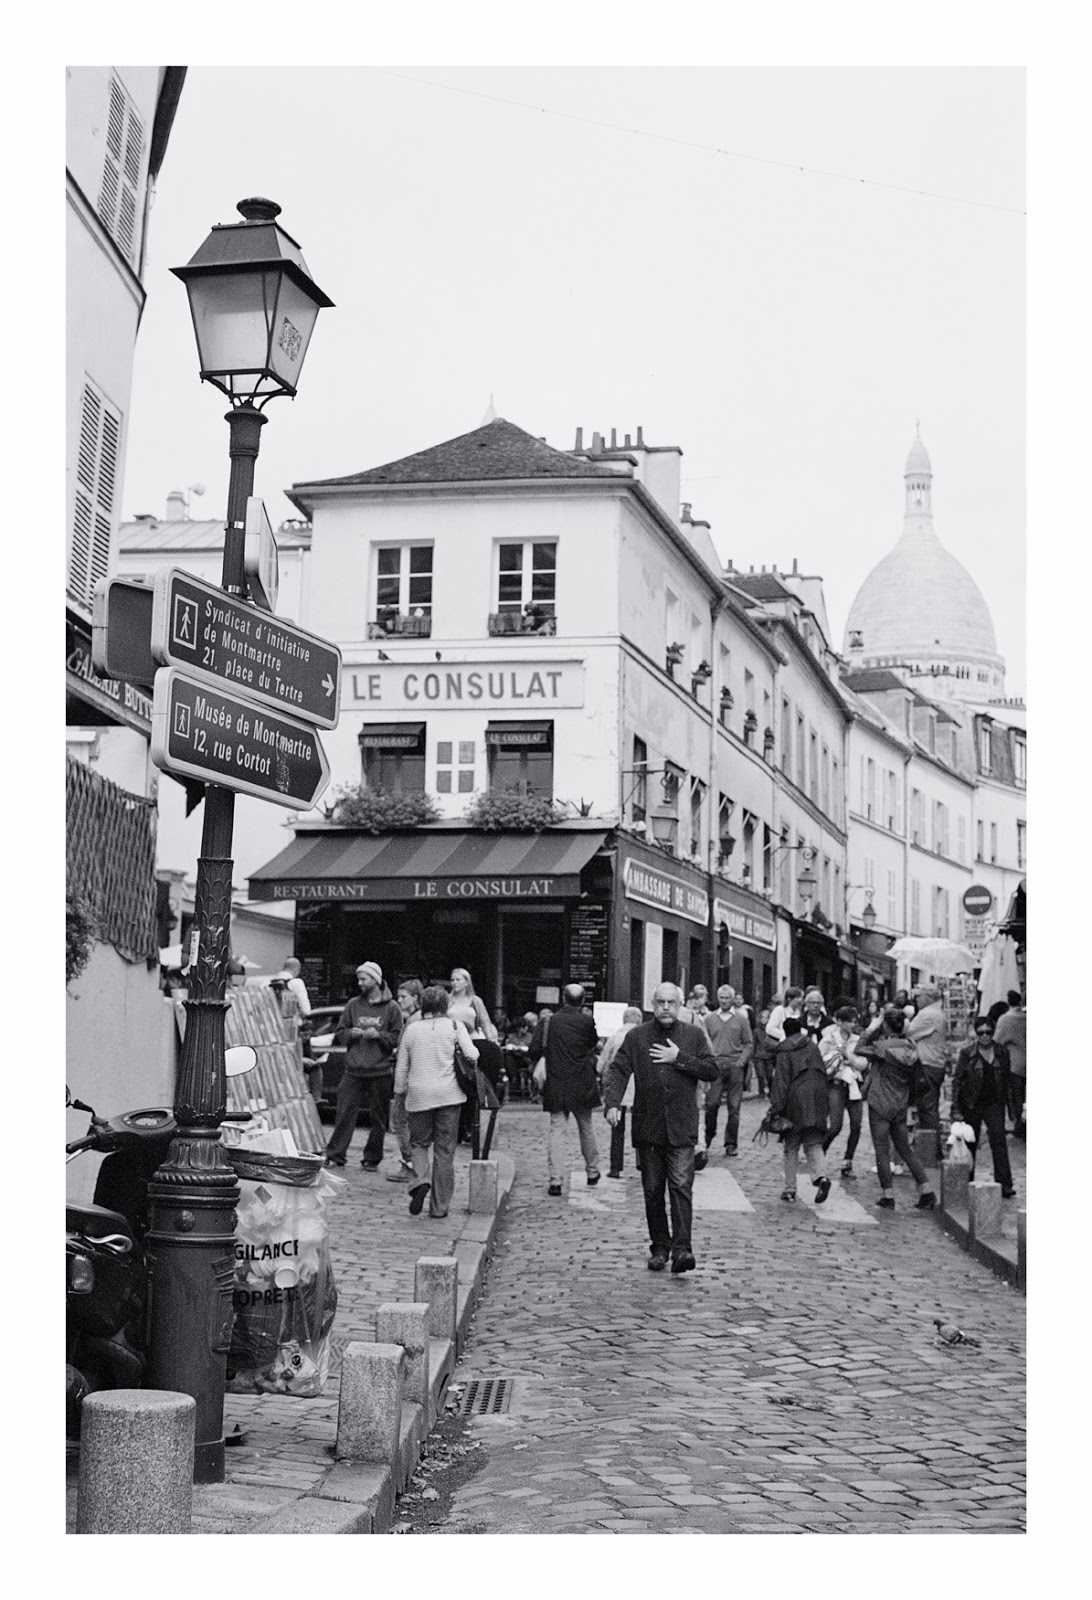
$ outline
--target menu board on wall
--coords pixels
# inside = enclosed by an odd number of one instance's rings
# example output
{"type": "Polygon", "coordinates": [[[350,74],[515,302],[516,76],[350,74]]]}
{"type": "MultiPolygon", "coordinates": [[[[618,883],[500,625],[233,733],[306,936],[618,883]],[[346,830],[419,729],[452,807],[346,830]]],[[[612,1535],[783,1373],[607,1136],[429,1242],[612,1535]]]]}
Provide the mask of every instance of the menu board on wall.
{"type": "Polygon", "coordinates": [[[585,991],[585,1000],[588,1005],[606,997],[606,982],[608,947],[608,907],[600,904],[579,904],[569,912],[569,930],[567,982],[583,984],[585,991]]]}

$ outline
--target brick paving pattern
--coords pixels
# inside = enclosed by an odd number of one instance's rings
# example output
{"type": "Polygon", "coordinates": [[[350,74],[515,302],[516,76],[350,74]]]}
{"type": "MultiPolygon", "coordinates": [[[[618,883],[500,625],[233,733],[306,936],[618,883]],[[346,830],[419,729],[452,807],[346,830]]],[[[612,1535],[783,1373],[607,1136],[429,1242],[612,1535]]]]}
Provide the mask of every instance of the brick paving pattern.
{"type": "Polygon", "coordinates": [[[828,1210],[801,1202],[810,1183],[802,1169],[796,1205],[782,1203],[781,1147],[750,1144],[766,1102],[745,1101],[740,1156],[728,1161],[718,1149],[696,1182],[695,1245],[699,1270],[678,1278],[647,1273],[643,1207],[630,1149],[625,1180],[589,1190],[575,1170],[560,1201],[546,1196],[545,1117],[533,1108],[512,1108],[501,1119],[503,1147],[516,1160],[517,1180],[486,1290],[457,1378],[511,1376],[517,1379],[508,1414],[470,1420],[482,1467],[455,1495],[443,1533],[1018,1532],[1024,1528],[1024,1300],[942,1234],[933,1217],[913,1209],[914,1186],[899,1178],[895,1213],[880,1212],[867,1133],[857,1156],[858,1178],[828,1210]],[[981,1340],[981,1349],[939,1345],[932,1319],[938,1315],[981,1340]]]}

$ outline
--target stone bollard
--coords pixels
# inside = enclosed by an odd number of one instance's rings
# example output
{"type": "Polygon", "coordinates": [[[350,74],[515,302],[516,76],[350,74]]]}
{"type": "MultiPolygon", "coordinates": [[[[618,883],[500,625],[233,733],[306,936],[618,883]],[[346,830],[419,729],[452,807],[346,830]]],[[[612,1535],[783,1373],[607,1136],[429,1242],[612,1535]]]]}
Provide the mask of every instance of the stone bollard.
{"type": "Polygon", "coordinates": [[[456,1257],[422,1257],[417,1260],[415,1271],[414,1295],[416,1303],[429,1303],[428,1331],[433,1338],[455,1341],[457,1324],[458,1264],[456,1257]]]}
{"type": "Polygon", "coordinates": [[[1026,1207],[1021,1207],[1017,1213],[1017,1281],[1020,1288],[1026,1290],[1026,1207]]]}
{"type": "Polygon", "coordinates": [[[969,1163],[961,1161],[944,1160],[941,1170],[941,1200],[943,1208],[949,1212],[955,1210],[966,1211],[969,1205],[968,1196],[971,1168],[969,1163]]]}
{"type": "Polygon", "coordinates": [[[427,1407],[429,1390],[429,1363],[430,1341],[428,1323],[430,1307],[424,1303],[383,1303],[376,1312],[376,1342],[401,1346],[405,1356],[404,1400],[427,1407]]]}
{"type": "Polygon", "coordinates": [[[191,1396],[171,1391],[121,1389],[92,1392],[82,1403],[76,1532],[84,1534],[189,1534],[191,1530],[196,1404],[191,1396]]]}
{"type": "Polygon", "coordinates": [[[976,1180],[968,1186],[968,1212],[971,1240],[979,1241],[997,1237],[1001,1233],[1002,1213],[1001,1188],[998,1183],[986,1180],[976,1180]]]}
{"type": "Polygon", "coordinates": [[[347,1346],[343,1356],[337,1425],[336,1456],[340,1459],[394,1465],[398,1450],[405,1375],[405,1355],[400,1344],[353,1341],[347,1346]]]}
{"type": "Polygon", "coordinates": [[[499,1176],[498,1162],[492,1160],[484,1161],[471,1161],[469,1168],[469,1213],[493,1214],[497,1211],[499,1176]]]}

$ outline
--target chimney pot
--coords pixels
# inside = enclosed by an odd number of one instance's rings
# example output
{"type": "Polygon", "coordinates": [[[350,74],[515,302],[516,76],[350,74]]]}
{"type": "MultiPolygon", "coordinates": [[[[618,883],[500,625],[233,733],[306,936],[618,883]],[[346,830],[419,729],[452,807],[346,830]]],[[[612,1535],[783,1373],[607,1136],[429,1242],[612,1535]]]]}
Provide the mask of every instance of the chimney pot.
{"type": "Polygon", "coordinates": [[[614,428],[611,429],[611,436],[610,447],[612,450],[617,448],[617,430],[614,428]]]}
{"type": "Polygon", "coordinates": [[[642,425],[638,425],[637,429],[636,440],[637,445],[640,449],[644,447],[643,430],[642,425]]]}
{"type": "Polygon", "coordinates": [[[792,572],[794,575],[798,574],[798,560],[794,557],[793,559],[792,572]]]}
{"type": "Polygon", "coordinates": [[[597,431],[593,432],[591,448],[592,453],[600,453],[603,448],[603,436],[597,431]]]}
{"type": "Polygon", "coordinates": [[[184,520],[186,515],[186,502],[184,492],[173,489],[168,495],[166,502],[166,520],[170,521],[177,520],[184,520]]]}
{"type": "Polygon", "coordinates": [[[631,445],[631,435],[627,432],[624,437],[624,442],[625,448],[629,448],[631,445]]]}
{"type": "Polygon", "coordinates": [[[576,430],[574,449],[575,453],[582,451],[583,445],[583,428],[579,426],[576,430]]]}

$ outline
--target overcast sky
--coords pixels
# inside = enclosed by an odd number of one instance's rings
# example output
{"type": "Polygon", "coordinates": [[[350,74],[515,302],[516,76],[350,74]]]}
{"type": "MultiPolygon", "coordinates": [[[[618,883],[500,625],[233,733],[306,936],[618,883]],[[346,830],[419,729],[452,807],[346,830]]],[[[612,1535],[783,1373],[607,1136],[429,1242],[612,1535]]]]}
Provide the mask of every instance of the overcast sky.
{"type": "Polygon", "coordinates": [[[577,429],[643,431],[647,442],[682,446],[683,495],[737,566],[792,563],[823,576],[837,646],[855,590],[901,532],[904,462],[918,417],[933,468],[936,532],[978,581],[992,613],[1011,695],[1024,690],[1024,74],[1005,68],[190,68],[153,208],[146,279],[149,296],[138,340],[123,503],[125,515],[163,512],[168,490],[204,482],[194,515],[222,516],[227,478],[225,410],[217,392],[199,384],[184,289],[166,270],[189,259],[212,223],[234,221],[239,197],[268,194],[337,308],[321,314],[296,402],[272,402],[256,478],[274,521],[295,513],[280,491],[293,481],[362,470],[477,427],[492,396],[499,415],[568,449],[577,429]],[[240,107],[274,107],[250,140],[240,133],[240,107]]]}

